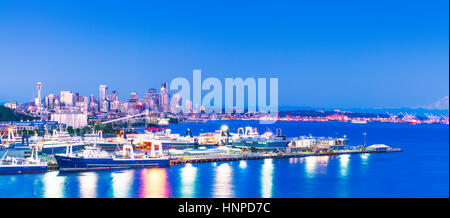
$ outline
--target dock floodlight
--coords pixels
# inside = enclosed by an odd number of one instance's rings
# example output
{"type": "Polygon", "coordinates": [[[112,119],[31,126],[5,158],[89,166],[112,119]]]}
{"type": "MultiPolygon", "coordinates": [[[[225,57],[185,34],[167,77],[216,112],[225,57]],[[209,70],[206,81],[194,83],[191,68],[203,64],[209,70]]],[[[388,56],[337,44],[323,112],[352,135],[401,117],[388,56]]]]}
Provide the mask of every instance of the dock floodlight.
{"type": "Polygon", "coordinates": [[[225,132],[228,131],[228,126],[226,125],[222,125],[221,128],[221,130],[225,132]]]}

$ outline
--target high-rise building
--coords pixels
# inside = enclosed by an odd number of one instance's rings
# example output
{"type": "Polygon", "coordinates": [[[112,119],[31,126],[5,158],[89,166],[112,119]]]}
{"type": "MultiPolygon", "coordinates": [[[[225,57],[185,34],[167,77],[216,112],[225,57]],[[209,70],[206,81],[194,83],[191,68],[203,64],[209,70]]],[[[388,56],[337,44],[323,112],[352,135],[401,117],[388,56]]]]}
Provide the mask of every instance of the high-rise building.
{"type": "Polygon", "coordinates": [[[174,94],[171,99],[171,103],[170,106],[173,114],[174,113],[179,113],[182,108],[181,107],[181,95],[179,94],[174,94]]]}
{"type": "Polygon", "coordinates": [[[110,96],[110,100],[111,102],[115,101],[119,101],[119,96],[117,91],[112,91],[110,96]]]}
{"type": "Polygon", "coordinates": [[[167,87],[167,83],[165,82],[161,84],[163,85],[162,86],[160,90],[160,102],[159,100],[161,111],[166,112],[168,112],[170,108],[169,95],[167,87]]]}
{"type": "Polygon", "coordinates": [[[158,111],[160,103],[159,98],[159,94],[158,94],[156,89],[149,89],[149,93],[151,101],[150,103],[150,107],[152,111],[158,111]]]}
{"type": "Polygon", "coordinates": [[[107,99],[108,89],[106,85],[100,85],[99,88],[99,101],[103,101],[107,99]]]}
{"type": "Polygon", "coordinates": [[[144,103],[145,109],[149,109],[151,111],[157,111],[158,109],[158,105],[159,99],[156,89],[149,89],[147,93],[145,94],[144,99],[144,103]]]}
{"type": "Polygon", "coordinates": [[[87,111],[88,109],[88,98],[84,96],[82,96],[77,93],[74,94],[76,94],[75,96],[75,100],[76,98],[75,103],[76,107],[82,111],[87,111]]]}
{"type": "Polygon", "coordinates": [[[137,102],[139,99],[138,94],[136,93],[131,93],[130,96],[129,102],[137,102]]]}
{"type": "Polygon", "coordinates": [[[167,82],[163,82],[162,84],[162,88],[168,89],[168,83],[167,82]]]}
{"type": "Polygon", "coordinates": [[[60,102],[61,106],[66,107],[73,107],[75,103],[74,95],[75,94],[70,91],[61,91],[60,94],[60,102]]]}
{"type": "Polygon", "coordinates": [[[44,108],[45,106],[46,108],[51,110],[57,108],[59,105],[58,96],[53,94],[49,94],[46,98],[45,96],[44,104],[44,108]]]}
{"type": "Polygon", "coordinates": [[[112,91],[112,94],[111,92],[109,103],[110,101],[110,110],[113,111],[117,112],[119,109],[119,99],[118,92],[116,91],[112,91]]]}
{"type": "Polygon", "coordinates": [[[91,94],[89,99],[88,110],[90,111],[97,112],[99,107],[99,106],[93,94],[91,94]]]}
{"type": "Polygon", "coordinates": [[[105,113],[109,111],[109,106],[108,91],[108,87],[105,85],[100,85],[99,88],[99,103],[100,111],[105,113]]]}

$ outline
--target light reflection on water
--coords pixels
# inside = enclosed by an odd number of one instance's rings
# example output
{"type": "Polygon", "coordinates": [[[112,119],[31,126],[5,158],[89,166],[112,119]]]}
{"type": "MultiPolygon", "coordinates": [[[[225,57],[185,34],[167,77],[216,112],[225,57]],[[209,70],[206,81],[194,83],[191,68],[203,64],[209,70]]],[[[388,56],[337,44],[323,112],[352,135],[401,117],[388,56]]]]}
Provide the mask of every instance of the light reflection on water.
{"type": "Polygon", "coordinates": [[[113,197],[118,198],[125,198],[130,197],[129,193],[133,182],[133,179],[135,171],[133,170],[126,170],[122,171],[111,171],[112,179],[113,197]]]}
{"type": "Polygon", "coordinates": [[[195,197],[195,191],[197,172],[197,168],[195,167],[191,164],[186,164],[181,170],[181,197],[190,198],[195,197]]]}
{"type": "Polygon", "coordinates": [[[231,182],[232,184],[232,168],[229,163],[222,163],[216,167],[215,168],[215,179],[213,187],[214,188],[213,193],[213,197],[216,198],[222,198],[233,197],[234,193],[234,191],[231,182]]]}
{"type": "Polygon", "coordinates": [[[360,161],[364,164],[367,164],[370,156],[370,153],[365,153],[367,154],[361,154],[360,156],[362,161],[360,161]]]}
{"type": "Polygon", "coordinates": [[[300,158],[295,158],[299,160],[290,160],[290,163],[297,164],[304,164],[305,166],[306,177],[310,178],[314,178],[315,177],[319,174],[326,174],[327,172],[327,168],[329,161],[330,156],[308,156],[310,157],[300,158]]]}
{"type": "Polygon", "coordinates": [[[168,195],[167,180],[166,170],[162,168],[149,168],[147,169],[142,169],[141,172],[140,180],[141,184],[141,189],[139,193],[139,197],[148,198],[165,198],[169,197],[168,195]]]}
{"type": "Polygon", "coordinates": [[[63,176],[58,176],[59,172],[55,171],[53,172],[49,172],[44,174],[42,180],[43,180],[44,190],[43,197],[48,198],[60,198],[64,197],[64,187],[65,177],[63,176]]]}
{"type": "Polygon", "coordinates": [[[262,174],[261,179],[262,187],[262,197],[265,198],[270,198],[272,197],[273,181],[273,172],[274,170],[273,159],[265,159],[262,168],[262,174]]]}
{"type": "Polygon", "coordinates": [[[370,154],[368,153],[364,154],[360,154],[360,160],[361,158],[360,163],[361,163],[360,165],[362,174],[367,175],[369,164],[369,160],[370,154]]]}
{"type": "Polygon", "coordinates": [[[348,176],[349,168],[350,168],[349,166],[350,158],[350,154],[344,154],[339,156],[340,170],[340,176],[344,178],[348,176]]]}
{"type": "Polygon", "coordinates": [[[316,168],[317,162],[316,157],[313,157],[312,156],[308,157],[302,158],[305,163],[306,176],[309,178],[314,178],[314,177],[316,174],[316,168]]]}
{"type": "Polygon", "coordinates": [[[247,168],[247,161],[246,160],[242,160],[239,162],[239,166],[242,170],[243,169],[247,168]]]}
{"type": "Polygon", "coordinates": [[[339,155],[338,160],[339,158],[339,171],[337,183],[337,188],[338,192],[337,193],[337,197],[343,197],[341,198],[349,197],[349,194],[351,190],[349,179],[350,178],[349,174],[350,166],[350,154],[342,154],[344,155],[339,155]]]}
{"type": "Polygon", "coordinates": [[[82,172],[78,177],[79,183],[80,197],[85,198],[97,198],[97,194],[98,174],[95,172],[82,172]]]}

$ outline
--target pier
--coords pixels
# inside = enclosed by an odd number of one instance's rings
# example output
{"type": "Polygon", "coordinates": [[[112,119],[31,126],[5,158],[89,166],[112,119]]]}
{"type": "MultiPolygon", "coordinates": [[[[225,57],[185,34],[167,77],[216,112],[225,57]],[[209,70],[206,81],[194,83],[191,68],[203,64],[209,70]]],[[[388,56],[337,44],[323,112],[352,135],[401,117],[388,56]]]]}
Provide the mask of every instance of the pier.
{"type": "MultiPolygon", "coordinates": [[[[297,158],[315,156],[327,156],[349,154],[354,154],[377,153],[381,153],[402,152],[403,150],[399,148],[388,149],[390,150],[378,151],[373,150],[367,151],[360,150],[350,151],[324,152],[320,153],[305,153],[307,152],[299,153],[280,153],[266,154],[262,154],[250,153],[250,155],[243,156],[237,155],[219,155],[215,156],[195,157],[177,157],[170,160],[170,165],[175,165],[195,163],[200,163],[223,162],[231,161],[252,160],[268,159],[297,158]]],[[[49,162],[48,170],[53,171],[58,170],[57,162],[49,162]]]]}
{"type": "Polygon", "coordinates": [[[321,153],[294,153],[274,154],[270,155],[266,154],[254,154],[246,156],[236,156],[238,155],[230,156],[232,155],[224,156],[226,155],[221,156],[207,157],[176,158],[171,160],[170,163],[172,165],[194,163],[220,162],[230,161],[251,160],[266,159],[270,158],[274,159],[289,158],[294,158],[314,156],[329,156],[334,155],[353,154],[376,153],[381,153],[400,152],[403,150],[399,148],[394,148],[396,149],[391,149],[383,151],[362,151],[364,150],[351,151],[325,152],[321,153]]]}

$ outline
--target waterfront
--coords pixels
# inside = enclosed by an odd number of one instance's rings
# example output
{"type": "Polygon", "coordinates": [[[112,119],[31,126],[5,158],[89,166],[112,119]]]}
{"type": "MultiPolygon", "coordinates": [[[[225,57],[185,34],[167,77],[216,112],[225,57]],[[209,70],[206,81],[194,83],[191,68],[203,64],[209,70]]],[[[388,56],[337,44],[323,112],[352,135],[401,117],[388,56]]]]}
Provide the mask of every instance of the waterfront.
{"type": "MultiPolygon", "coordinates": [[[[349,123],[295,122],[277,122],[269,128],[282,128],[283,134],[289,137],[302,135],[327,136],[348,136],[352,145],[363,144],[362,131],[367,131],[367,145],[381,143],[404,149],[401,153],[362,154],[280,159],[272,159],[177,165],[166,168],[139,169],[70,173],[62,173],[55,171],[42,174],[10,175],[0,175],[0,197],[448,197],[449,178],[448,173],[448,156],[449,140],[448,125],[428,124],[415,125],[386,123],[353,124],[349,123]]],[[[174,132],[182,134],[189,128],[196,134],[216,130],[226,123],[233,133],[239,127],[248,125],[257,126],[261,133],[269,125],[260,125],[255,121],[214,121],[209,123],[181,124],[169,126],[174,132]]]]}

